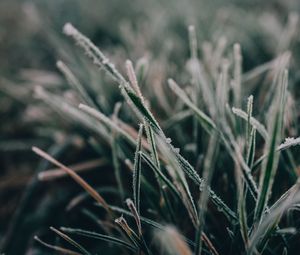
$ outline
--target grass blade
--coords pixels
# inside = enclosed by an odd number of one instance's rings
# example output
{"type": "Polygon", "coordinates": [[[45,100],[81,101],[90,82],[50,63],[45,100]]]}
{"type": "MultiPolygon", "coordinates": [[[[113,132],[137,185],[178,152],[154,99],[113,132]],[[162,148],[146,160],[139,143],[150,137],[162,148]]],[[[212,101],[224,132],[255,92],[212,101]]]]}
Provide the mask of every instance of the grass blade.
{"type": "Polygon", "coordinates": [[[126,132],[122,129],[115,123],[101,112],[93,108],[83,104],[80,104],[78,108],[85,112],[99,120],[107,125],[112,129],[119,133],[129,142],[134,145],[136,144],[136,141],[126,132]]]}
{"type": "Polygon", "coordinates": [[[250,135],[249,144],[247,154],[246,162],[250,169],[252,169],[254,161],[255,154],[256,138],[256,130],[257,129],[253,128],[250,135]]]}
{"type": "Polygon", "coordinates": [[[283,113],[284,109],[286,88],[287,86],[287,72],[282,73],[281,85],[280,83],[281,88],[279,92],[282,94],[277,95],[278,99],[274,102],[280,106],[274,105],[275,116],[271,127],[272,137],[268,145],[268,155],[266,159],[265,163],[261,172],[260,183],[260,191],[255,210],[255,222],[260,221],[266,207],[269,198],[273,183],[279,158],[276,152],[276,148],[280,138],[282,130],[283,113]]]}
{"type": "MultiPolygon", "coordinates": [[[[215,123],[204,113],[197,108],[190,100],[184,92],[173,80],[169,80],[169,84],[177,95],[199,116],[199,120],[202,124],[204,129],[209,133],[211,133],[211,130],[216,130],[221,136],[221,138],[225,145],[229,145],[225,137],[216,127],[215,123]]],[[[197,183],[201,183],[201,179],[195,172],[190,164],[178,154],[177,157],[179,162],[190,177],[197,183]]],[[[256,185],[251,175],[250,170],[246,164],[243,164],[242,166],[244,176],[255,198],[256,197],[257,191],[256,185]]],[[[219,208],[224,211],[229,219],[234,220],[238,219],[232,215],[234,214],[214,193],[214,192],[210,191],[212,199],[217,206],[224,207],[224,210],[219,208]]],[[[241,156],[238,160],[242,160],[241,156]]]]}
{"type": "Polygon", "coordinates": [[[233,83],[234,89],[233,88],[235,105],[236,107],[240,107],[241,103],[241,96],[242,98],[241,92],[241,88],[242,70],[242,59],[241,48],[239,44],[237,42],[233,47],[234,66],[234,79],[233,83]]]}
{"type": "MultiPolygon", "coordinates": [[[[146,225],[150,226],[157,229],[163,230],[165,226],[155,221],[145,217],[141,216],[140,217],[141,223],[145,224],[146,225]]],[[[111,210],[115,212],[120,213],[127,216],[132,217],[134,217],[132,213],[131,212],[119,207],[110,205],[111,210]]],[[[189,239],[188,239],[184,236],[182,236],[182,237],[189,245],[194,246],[194,242],[189,239]]],[[[98,206],[100,205],[98,204],[97,204],[98,206]]]]}
{"type": "Polygon", "coordinates": [[[67,173],[82,187],[99,203],[101,204],[108,213],[112,213],[111,212],[107,203],[106,202],[98,192],[93,188],[77,174],[71,169],[59,162],[47,153],[36,147],[33,147],[32,150],[38,155],[52,163],[63,170],[67,173]]]}
{"type": "Polygon", "coordinates": [[[141,239],[142,235],[142,230],[140,217],[136,207],[135,206],[132,200],[130,199],[126,199],[126,202],[127,206],[130,210],[136,222],[136,223],[138,230],[139,236],[141,239]]]}
{"type": "MultiPolygon", "coordinates": [[[[105,69],[106,72],[110,74],[114,80],[118,81],[122,93],[125,98],[132,102],[137,109],[142,115],[149,124],[150,126],[154,128],[154,131],[160,135],[164,136],[160,127],[155,119],[151,113],[145,105],[140,97],[129,87],[127,82],[124,78],[115,68],[104,55],[88,38],[83,35],[75,28],[68,22],[64,27],[64,33],[67,35],[72,37],[78,44],[81,47],[85,50],[88,56],[92,59],[94,63],[100,67],[105,69]]],[[[182,98],[197,114],[202,123],[208,132],[211,128],[215,128],[215,126],[211,119],[205,114],[199,110],[193,105],[184,93],[182,98]]],[[[211,191],[210,192],[211,196],[215,204],[232,220],[233,218],[236,220],[234,213],[227,207],[223,201],[219,198],[211,191]]],[[[196,183],[201,184],[201,180],[199,176],[195,178],[195,172],[191,165],[177,153],[177,157],[180,163],[188,174],[193,178],[196,183]]],[[[84,105],[80,105],[80,108],[103,121],[105,116],[100,116],[98,111],[89,107],[84,105]]],[[[181,98],[181,90],[176,84],[170,80],[171,85],[177,93],[181,98]],[[178,87],[179,90],[175,89],[178,87]]],[[[128,134],[123,134],[126,136],[128,134]]]]}
{"type": "Polygon", "coordinates": [[[154,172],[168,187],[176,196],[177,198],[181,199],[181,197],[179,193],[175,187],[172,183],[161,171],[153,162],[145,153],[141,152],[141,156],[146,163],[154,172]]]}
{"type": "Polygon", "coordinates": [[[49,244],[41,240],[39,237],[35,236],[34,239],[41,244],[46,247],[53,250],[63,254],[70,255],[81,255],[81,254],[74,251],[69,250],[58,246],[49,244]]]}
{"type": "MultiPolygon", "coordinates": [[[[120,150],[118,143],[118,133],[117,133],[113,130],[112,129],[111,141],[112,157],[113,167],[114,165],[115,176],[118,187],[122,201],[124,200],[124,189],[122,181],[121,171],[119,159],[119,148],[120,150]]],[[[114,111],[112,117],[112,121],[117,123],[117,117],[119,112],[121,108],[121,104],[120,102],[115,104],[114,111]]]]}
{"type": "MultiPolygon", "coordinates": [[[[184,159],[172,146],[171,149],[175,156],[182,170],[200,187],[203,185],[203,181],[199,176],[198,174],[186,159],[184,159]]],[[[237,222],[237,218],[234,212],[223,202],[221,198],[216,195],[214,191],[210,188],[209,189],[210,197],[212,201],[218,209],[220,211],[224,213],[228,220],[234,224],[237,222]]]]}
{"type": "Polygon", "coordinates": [[[126,94],[135,107],[141,114],[147,121],[151,127],[155,129],[156,131],[161,132],[161,129],[158,123],[150,111],[141,98],[137,95],[130,89],[126,87],[124,87],[124,92],[125,90],[126,94]]]}
{"type": "Polygon", "coordinates": [[[176,95],[187,105],[191,108],[196,115],[199,120],[200,123],[205,130],[209,133],[211,132],[211,130],[216,128],[216,127],[213,121],[203,112],[196,107],[188,97],[184,91],[178,86],[174,80],[170,79],[168,81],[169,86],[176,95]]]}
{"type": "Polygon", "coordinates": [[[134,203],[138,213],[140,212],[140,192],[141,174],[141,154],[138,152],[140,152],[142,148],[141,144],[143,133],[143,127],[144,127],[141,123],[140,125],[138,135],[137,145],[136,148],[134,161],[133,180],[133,193],[134,203]]]}
{"type": "Polygon", "coordinates": [[[115,220],[115,223],[117,223],[129,239],[136,248],[141,249],[142,247],[140,241],[138,237],[135,233],[129,226],[127,222],[123,216],[121,216],[115,220]]]}
{"type": "MultiPolygon", "coordinates": [[[[74,171],[78,173],[79,172],[83,172],[88,170],[98,168],[108,164],[107,160],[104,158],[102,159],[98,159],[90,160],[76,164],[69,166],[68,167],[72,169],[74,171]]],[[[55,168],[53,169],[49,169],[45,171],[39,173],[38,176],[39,181],[51,181],[57,179],[62,178],[68,175],[67,173],[59,168],[55,168]]]]}
{"type": "MultiPolygon", "coordinates": [[[[277,153],[285,150],[290,148],[291,147],[295,146],[300,145],[300,137],[296,137],[298,138],[286,138],[284,143],[280,144],[276,149],[276,151],[277,153]]],[[[257,168],[263,161],[268,155],[267,153],[261,156],[261,157],[257,159],[253,165],[253,169],[257,168]]]]}
{"type": "Polygon", "coordinates": [[[138,248],[146,255],[150,255],[151,253],[148,248],[142,236],[140,237],[128,226],[127,222],[123,216],[122,216],[115,220],[115,221],[121,228],[128,237],[132,242],[138,248]]]}
{"type": "MultiPolygon", "coordinates": [[[[300,201],[300,195],[299,190],[300,192],[299,179],[295,185],[294,185],[277,200],[272,206],[269,211],[271,213],[265,214],[262,218],[261,223],[258,227],[252,234],[250,238],[250,242],[248,252],[247,254],[253,254],[253,252],[260,248],[264,248],[269,239],[276,229],[280,220],[285,212],[286,212],[295,205],[297,205],[300,201]]],[[[259,250],[262,252],[262,249],[259,250]]]]}
{"type": "MultiPolygon", "coordinates": [[[[139,96],[135,94],[134,90],[129,87],[127,82],[124,78],[115,68],[98,48],[87,38],[83,35],[69,23],[67,23],[64,28],[65,34],[69,35],[77,42],[79,46],[83,48],[91,59],[100,67],[102,67],[120,84],[120,88],[123,95],[128,100],[133,103],[133,104],[142,115],[142,116],[149,124],[154,130],[159,135],[164,137],[163,133],[157,122],[142,100],[139,96]]],[[[182,91],[177,85],[176,83],[170,80],[170,86],[174,88],[175,93],[180,94],[177,96],[181,97],[181,95],[184,102],[188,105],[195,111],[201,122],[208,132],[213,128],[215,130],[215,125],[210,118],[196,107],[191,102],[185,94],[181,94],[182,91]]],[[[201,180],[193,168],[186,160],[181,157],[179,153],[175,153],[180,165],[181,165],[187,174],[199,185],[201,184],[201,180]]],[[[223,211],[228,218],[232,220],[236,220],[235,214],[229,209],[221,199],[217,197],[215,193],[210,190],[210,192],[212,199],[219,209],[223,211]]],[[[81,105],[80,108],[83,109],[92,115],[100,117],[103,119],[103,116],[98,116],[99,112],[87,106],[81,105]]]]}
{"type": "Polygon", "coordinates": [[[79,250],[85,255],[91,255],[91,253],[90,253],[83,247],[67,235],[58,230],[53,227],[50,227],[50,229],[73,246],[77,248],[79,250]]]}
{"type": "Polygon", "coordinates": [[[63,32],[68,36],[72,37],[74,40],[78,45],[79,46],[84,49],[88,57],[92,59],[93,63],[97,66],[104,69],[111,77],[119,83],[122,84],[126,84],[126,81],[123,76],[119,73],[115,67],[99,49],[99,48],[94,45],[89,38],[88,38],[81,33],[70,23],[66,23],[63,28],[63,32]]]}
{"type": "Polygon", "coordinates": [[[73,73],[66,64],[61,61],[58,61],[56,64],[58,68],[63,74],[68,82],[75,90],[79,92],[79,94],[84,101],[90,105],[94,107],[96,107],[93,101],[84,88],[84,87],[79,81],[73,73]]]}
{"type": "Polygon", "coordinates": [[[133,251],[136,251],[136,247],[135,247],[129,243],[126,242],[118,238],[111,236],[89,231],[78,229],[69,228],[61,227],[61,230],[67,233],[74,234],[87,237],[94,239],[101,240],[112,243],[116,245],[124,246],[125,247],[133,251]]]}
{"type": "Polygon", "coordinates": [[[47,91],[41,87],[36,87],[34,92],[36,98],[43,100],[43,101],[57,112],[62,113],[73,121],[77,123],[79,123],[85,127],[89,128],[91,130],[102,137],[105,141],[109,142],[109,135],[106,128],[95,121],[86,114],[85,114],[76,107],[73,106],[65,101],[65,98],[53,94],[48,91],[47,91]]]}
{"type": "Polygon", "coordinates": [[[247,108],[247,117],[246,134],[246,141],[247,149],[249,148],[250,144],[251,132],[252,130],[251,125],[251,120],[253,108],[253,97],[252,95],[248,97],[247,108]]]}
{"type": "MultiPolygon", "coordinates": [[[[253,128],[255,128],[265,140],[268,140],[269,136],[267,131],[263,124],[262,124],[257,120],[253,117],[251,117],[250,120],[250,122],[253,128]]],[[[233,106],[232,110],[234,114],[248,122],[248,114],[242,110],[234,107],[233,106]]]]}
{"type": "Polygon", "coordinates": [[[120,195],[122,200],[124,199],[124,189],[122,181],[120,163],[119,164],[118,151],[118,138],[114,133],[112,136],[112,160],[115,172],[115,176],[116,180],[120,195]]]}
{"type": "Polygon", "coordinates": [[[190,249],[184,241],[181,236],[175,228],[169,226],[165,226],[163,230],[159,230],[155,232],[156,237],[158,241],[160,241],[161,246],[160,247],[160,253],[164,254],[185,255],[192,255],[192,251],[190,249]]]}
{"type": "MultiPolygon", "coordinates": [[[[211,182],[212,177],[214,168],[214,166],[218,152],[218,136],[216,135],[212,135],[209,142],[207,154],[205,158],[204,165],[203,174],[203,178],[205,181],[201,188],[201,193],[198,206],[199,210],[199,217],[198,215],[199,220],[196,232],[195,245],[196,243],[195,249],[194,251],[195,255],[200,255],[202,252],[202,238],[205,222],[205,216],[207,208],[207,204],[209,196],[209,186],[211,182]]],[[[214,248],[212,252],[214,254],[219,254],[217,253],[215,248],[214,248]]]]}

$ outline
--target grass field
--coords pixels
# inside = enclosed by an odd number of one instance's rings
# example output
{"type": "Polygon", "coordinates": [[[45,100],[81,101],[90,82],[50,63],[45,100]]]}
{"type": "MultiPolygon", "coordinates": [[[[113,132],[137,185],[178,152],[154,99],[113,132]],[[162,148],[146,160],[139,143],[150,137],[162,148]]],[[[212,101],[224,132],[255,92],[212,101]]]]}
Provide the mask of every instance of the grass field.
{"type": "Polygon", "coordinates": [[[299,206],[300,202],[299,169],[299,106],[300,62],[299,19],[300,3],[296,1],[218,1],[175,0],[169,1],[72,0],[60,1],[41,1],[1,0],[0,5],[0,140],[0,240],[0,254],[174,254],[183,255],[196,254],[299,254],[299,206]]]}

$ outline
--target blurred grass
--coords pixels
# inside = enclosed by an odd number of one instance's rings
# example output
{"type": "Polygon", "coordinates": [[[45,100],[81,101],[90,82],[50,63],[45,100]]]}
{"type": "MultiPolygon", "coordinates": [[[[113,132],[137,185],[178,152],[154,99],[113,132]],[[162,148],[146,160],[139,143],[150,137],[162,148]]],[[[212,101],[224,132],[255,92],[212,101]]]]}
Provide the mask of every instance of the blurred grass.
{"type": "MultiPolygon", "coordinates": [[[[191,24],[195,26],[200,47],[206,41],[222,47],[222,38],[226,38],[226,44],[230,46],[237,42],[242,45],[243,67],[244,73],[271,60],[287,50],[291,51],[289,90],[292,96],[290,115],[285,115],[291,123],[288,136],[298,135],[299,102],[299,24],[295,20],[300,10],[299,1],[223,1],[219,0],[201,2],[192,0],[178,1],[95,1],[91,0],[81,1],[17,1],[1,0],[0,5],[0,99],[1,105],[0,148],[1,152],[0,159],[1,170],[0,193],[1,210],[0,215],[0,234],[3,238],[11,229],[14,234],[7,249],[9,254],[39,253],[39,248],[32,244],[32,236],[37,233],[45,233],[45,228],[50,225],[64,225],[81,217],[80,213],[68,214],[62,213],[66,203],[80,189],[67,180],[41,185],[36,181],[34,173],[50,167],[44,162],[39,163],[29,150],[33,144],[47,149],[51,145],[52,150],[67,163],[78,163],[98,157],[92,145],[88,141],[90,134],[79,124],[56,114],[47,106],[33,97],[34,86],[40,85],[55,94],[62,95],[74,105],[79,101],[77,95],[72,91],[55,66],[56,60],[63,59],[87,89],[89,94],[105,114],[109,115],[113,113],[115,102],[122,100],[116,87],[111,85],[111,81],[102,75],[98,75],[97,70],[70,41],[62,35],[62,26],[67,22],[71,22],[101,48],[125,74],[124,62],[128,57],[135,63],[142,63],[146,58],[149,64],[147,76],[141,85],[143,93],[151,103],[151,108],[156,118],[163,123],[173,112],[174,96],[162,97],[166,92],[166,81],[170,76],[180,84],[189,84],[190,78],[186,61],[189,56],[188,31],[187,27],[191,24]],[[25,205],[18,223],[14,228],[9,225],[16,220],[11,216],[25,199],[25,205]],[[54,211],[57,217],[53,218],[54,211]]],[[[260,106],[268,94],[271,78],[267,75],[255,77],[245,84],[244,94],[254,93],[256,100],[253,111],[257,113],[258,118],[268,120],[260,106]]],[[[86,175],[97,187],[114,183],[113,176],[107,175],[107,179],[99,180],[98,175],[93,172],[86,175]]],[[[180,137],[176,128],[167,132],[177,137],[174,142],[178,145],[186,145],[191,142],[191,138],[187,133],[180,137]]],[[[125,107],[121,111],[124,122],[135,123],[135,118],[125,113],[129,110],[125,107]]],[[[99,154],[105,158],[110,158],[109,144],[100,148],[99,154]]],[[[224,55],[228,55],[231,47],[224,47],[224,55]]],[[[285,178],[285,188],[291,184],[291,180],[285,178]]],[[[190,122],[184,122],[186,129],[191,130],[190,122]]],[[[193,156],[185,152],[189,159],[194,162],[193,156]]],[[[218,187],[219,179],[213,185],[218,187]]],[[[181,109],[180,104],[174,106],[181,109]]],[[[121,144],[124,149],[128,145],[121,144]]],[[[247,102],[244,97],[242,103],[247,102]]]]}

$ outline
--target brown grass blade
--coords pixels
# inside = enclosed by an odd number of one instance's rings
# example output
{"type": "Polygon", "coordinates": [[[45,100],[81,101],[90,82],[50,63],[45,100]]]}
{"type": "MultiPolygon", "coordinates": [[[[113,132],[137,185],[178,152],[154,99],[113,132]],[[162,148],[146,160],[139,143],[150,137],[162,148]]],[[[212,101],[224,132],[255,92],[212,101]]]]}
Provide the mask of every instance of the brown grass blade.
{"type": "Polygon", "coordinates": [[[70,168],[64,165],[55,159],[47,153],[44,151],[36,147],[32,147],[32,150],[38,155],[52,163],[63,170],[68,174],[81,186],[99,203],[104,207],[107,212],[111,213],[111,211],[108,205],[101,195],[84,180],[75,172],[70,168]]]}

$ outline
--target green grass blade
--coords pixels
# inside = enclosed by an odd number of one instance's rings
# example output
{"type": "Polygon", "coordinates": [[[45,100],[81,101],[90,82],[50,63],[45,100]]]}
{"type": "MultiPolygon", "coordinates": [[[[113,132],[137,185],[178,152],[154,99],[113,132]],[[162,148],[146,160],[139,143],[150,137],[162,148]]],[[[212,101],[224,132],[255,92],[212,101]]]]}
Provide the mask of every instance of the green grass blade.
{"type": "MultiPolygon", "coordinates": [[[[160,149],[166,147],[163,143],[167,144],[167,148],[166,153],[168,150],[175,156],[177,163],[182,170],[195,184],[199,186],[199,188],[203,185],[203,181],[195,170],[187,160],[181,156],[177,150],[169,143],[162,141],[165,140],[167,139],[164,139],[160,141],[159,145],[160,149]]],[[[210,197],[213,203],[215,204],[219,211],[223,212],[227,219],[234,224],[237,222],[237,218],[234,212],[223,202],[221,198],[216,195],[214,191],[210,188],[209,189],[210,197]]]]}
{"type": "MultiPolygon", "coordinates": [[[[210,197],[213,203],[215,204],[219,211],[223,212],[226,216],[232,223],[236,223],[237,219],[237,218],[234,212],[223,202],[221,198],[216,195],[214,191],[210,188],[209,189],[210,197]]],[[[191,165],[179,154],[176,155],[176,156],[179,161],[180,165],[181,163],[182,168],[192,179],[195,183],[199,185],[199,187],[201,186],[203,181],[195,171],[191,165]]]]}
{"type": "MultiPolygon", "coordinates": [[[[112,159],[113,166],[114,168],[115,176],[118,188],[120,193],[121,199],[123,202],[125,194],[124,193],[124,189],[122,181],[121,169],[119,159],[119,150],[120,148],[118,138],[119,140],[118,134],[113,130],[112,129],[111,139],[112,159]]],[[[121,108],[122,104],[119,102],[117,103],[116,103],[114,107],[114,111],[112,117],[112,121],[116,123],[117,125],[117,120],[118,114],[121,108]]]]}
{"type": "MultiPolygon", "coordinates": [[[[190,69],[192,80],[193,97],[192,99],[195,105],[198,106],[198,102],[201,95],[200,94],[200,89],[198,76],[198,72],[195,71],[197,65],[198,68],[199,66],[198,53],[198,45],[197,38],[194,26],[189,26],[188,29],[189,36],[190,52],[190,59],[189,63],[190,65],[190,69]]],[[[196,115],[194,116],[193,117],[193,139],[195,142],[195,149],[194,151],[196,157],[198,153],[198,145],[199,129],[198,127],[199,123],[196,115]]]]}
{"type": "MultiPolygon", "coordinates": [[[[266,140],[268,140],[269,136],[267,131],[263,124],[262,124],[257,120],[253,117],[251,117],[250,120],[250,122],[253,128],[255,128],[262,137],[266,140]]],[[[234,114],[248,122],[248,114],[242,110],[237,108],[233,107],[232,110],[234,114]]]]}
{"type": "Polygon", "coordinates": [[[174,80],[170,79],[168,81],[169,86],[176,95],[195,113],[200,123],[205,130],[209,133],[211,132],[211,130],[216,128],[215,124],[214,123],[211,118],[194,105],[194,104],[188,97],[184,91],[178,86],[174,80]]]}
{"type": "Polygon", "coordinates": [[[91,106],[96,108],[96,106],[91,98],[88,94],[84,87],[70,69],[66,64],[61,61],[58,61],[56,64],[58,68],[63,74],[68,82],[79,94],[84,101],[91,106]]]}
{"type": "Polygon", "coordinates": [[[246,202],[246,198],[244,190],[244,186],[242,183],[240,190],[239,189],[238,206],[238,211],[239,219],[240,231],[246,247],[248,246],[248,230],[247,217],[246,202]]]}
{"type": "Polygon", "coordinates": [[[149,143],[151,148],[150,150],[152,159],[156,166],[160,169],[160,164],[159,160],[158,153],[156,146],[156,144],[154,136],[153,130],[150,126],[145,123],[145,127],[148,143],[149,143]]]}
{"type": "Polygon", "coordinates": [[[143,127],[145,127],[141,124],[139,128],[137,143],[134,160],[133,180],[133,195],[134,203],[138,213],[140,212],[140,192],[141,174],[141,154],[138,152],[140,152],[142,147],[141,144],[143,133],[143,127]]]}
{"type": "Polygon", "coordinates": [[[199,220],[196,232],[195,243],[196,245],[194,250],[194,254],[198,255],[202,254],[202,239],[201,237],[203,233],[205,222],[205,216],[207,209],[207,204],[209,197],[209,185],[210,185],[214,170],[216,159],[218,152],[219,147],[218,140],[218,136],[216,135],[212,135],[210,139],[207,152],[204,163],[203,176],[203,178],[205,181],[201,188],[201,192],[199,201],[198,205],[199,211],[199,217],[198,215],[199,220]]]}
{"type": "MultiPolygon", "coordinates": [[[[88,55],[94,62],[98,66],[105,69],[113,78],[119,82],[121,91],[124,96],[131,102],[142,115],[149,124],[154,130],[158,134],[164,137],[163,133],[157,122],[151,113],[142,101],[140,97],[129,87],[127,82],[124,78],[115,68],[104,55],[88,38],[83,35],[75,28],[71,24],[67,23],[64,28],[64,33],[67,35],[72,37],[78,44],[81,47],[85,50],[88,55]]],[[[215,129],[215,125],[210,118],[196,107],[194,105],[188,98],[185,94],[181,94],[181,90],[171,79],[170,86],[174,88],[174,92],[189,106],[190,106],[193,111],[195,111],[198,117],[204,128],[209,132],[212,128],[215,129]],[[175,88],[179,88],[178,90],[175,88]]],[[[177,153],[176,156],[179,162],[184,169],[187,174],[199,185],[202,183],[200,178],[190,164],[177,153]]],[[[216,196],[214,192],[210,191],[211,197],[214,202],[220,210],[224,211],[225,215],[227,215],[231,220],[235,219],[236,221],[236,216],[222,200],[216,196]]],[[[103,115],[99,116],[99,112],[87,106],[81,105],[80,108],[86,111],[90,114],[100,118],[103,122],[103,115]]],[[[113,127],[117,129],[119,127],[113,127]]]]}
{"type": "Polygon", "coordinates": [[[100,50],[100,49],[93,44],[89,38],[88,38],[77,30],[72,24],[68,23],[66,23],[63,28],[63,32],[68,36],[72,37],[79,47],[81,47],[86,53],[88,57],[92,59],[93,63],[100,68],[105,70],[111,77],[119,83],[122,84],[127,82],[124,78],[118,71],[115,67],[109,60],[100,50]]]}
{"type": "Polygon", "coordinates": [[[179,193],[175,187],[172,183],[161,171],[153,162],[145,153],[141,152],[141,156],[146,163],[154,172],[162,181],[166,185],[167,185],[174,194],[178,198],[181,200],[181,197],[179,193]]]}
{"type": "Polygon", "coordinates": [[[122,129],[115,123],[109,118],[99,111],[93,108],[83,104],[80,104],[78,108],[87,113],[100,121],[116,132],[120,134],[130,143],[134,145],[136,144],[136,141],[126,132],[122,129]]]}
{"type": "Polygon", "coordinates": [[[140,97],[130,89],[125,87],[124,88],[124,89],[127,95],[130,100],[134,105],[136,108],[147,121],[151,127],[157,130],[157,131],[161,131],[161,129],[158,123],[150,111],[146,106],[140,97]]]}
{"type": "Polygon", "coordinates": [[[43,101],[57,112],[62,113],[67,117],[73,121],[82,125],[93,131],[99,135],[109,143],[109,135],[106,128],[102,125],[93,120],[91,117],[81,111],[76,107],[75,107],[68,103],[66,101],[62,96],[58,96],[53,94],[48,91],[45,90],[41,87],[36,87],[35,92],[35,96],[43,101]]]}
{"type": "Polygon", "coordinates": [[[124,189],[122,181],[120,164],[118,154],[118,138],[116,134],[113,134],[112,137],[111,141],[112,145],[111,147],[112,149],[112,161],[114,168],[115,176],[116,180],[120,195],[122,200],[124,199],[124,189]]]}
{"type": "MultiPolygon", "coordinates": [[[[204,113],[197,108],[191,101],[184,92],[173,80],[169,80],[169,84],[175,93],[199,116],[199,120],[205,130],[210,134],[212,130],[216,130],[221,136],[222,141],[229,146],[226,147],[228,148],[230,147],[225,137],[216,127],[215,123],[204,113]]],[[[246,164],[243,164],[242,167],[244,175],[248,185],[250,187],[254,197],[256,197],[257,193],[257,190],[256,185],[251,174],[250,170],[246,164]]],[[[195,182],[199,182],[199,176],[196,175],[183,159],[179,157],[179,161],[182,166],[186,169],[188,174],[195,182]]],[[[229,213],[229,210],[226,211],[229,213]]],[[[234,153],[231,154],[235,154],[235,151],[234,153]]],[[[239,161],[241,160],[240,158],[239,161]]]]}
{"type": "Polygon", "coordinates": [[[249,144],[247,154],[246,162],[250,169],[252,169],[255,155],[256,138],[256,129],[253,128],[250,135],[249,144]]]}
{"type": "Polygon", "coordinates": [[[276,151],[277,145],[279,141],[281,135],[283,123],[282,124],[283,119],[283,115],[285,100],[285,96],[287,84],[287,74],[285,71],[283,75],[282,73],[282,78],[280,86],[280,90],[277,96],[278,99],[274,102],[274,117],[273,122],[271,128],[271,139],[268,145],[268,155],[262,169],[260,179],[260,186],[259,195],[256,206],[255,210],[255,214],[254,218],[256,222],[260,221],[263,213],[266,208],[268,200],[269,199],[273,183],[277,167],[279,157],[276,151]]]}
{"type": "Polygon", "coordinates": [[[241,90],[242,71],[242,57],[240,44],[235,43],[233,49],[234,67],[234,74],[233,89],[235,106],[240,108],[242,95],[241,90]]]}
{"type": "MultiPolygon", "coordinates": [[[[298,138],[286,138],[284,143],[280,144],[276,149],[276,151],[277,153],[288,149],[291,147],[295,146],[300,145],[300,137],[296,137],[298,138]]],[[[253,165],[253,169],[257,168],[263,161],[268,155],[267,153],[266,153],[256,160],[253,165]]]]}
{"type": "Polygon", "coordinates": [[[104,241],[112,243],[118,245],[123,246],[133,251],[136,251],[136,247],[135,247],[129,243],[126,242],[118,238],[111,236],[105,235],[95,232],[88,231],[79,229],[69,228],[61,227],[61,230],[67,233],[74,234],[87,237],[90,238],[104,241]]]}
{"type": "Polygon", "coordinates": [[[265,166],[262,170],[260,190],[255,212],[255,221],[259,220],[265,209],[270,193],[274,177],[278,159],[277,158],[275,151],[276,142],[278,141],[279,125],[279,115],[277,114],[276,113],[275,124],[273,128],[273,133],[270,145],[269,146],[269,151],[265,166]]]}
{"type": "MultiPolygon", "coordinates": [[[[142,223],[150,226],[154,228],[162,230],[164,229],[164,225],[161,224],[155,221],[145,217],[141,216],[140,218],[142,223]]],[[[131,212],[128,211],[116,206],[110,206],[111,210],[115,212],[116,212],[132,217],[134,217],[131,212]]],[[[182,236],[189,245],[194,246],[194,242],[187,238],[183,236],[182,236]]]]}
{"type": "MultiPolygon", "coordinates": [[[[154,163],[157,168],[158,169],[154,169],[154,172],[158,180],[159,186],[161,190],[162,199],[167,200],[169,195],[165,194],[165,189],[163,189],[163,185],[162,181],[159,177],[163,176],[160,166],[157,149],[156,150],[156,145],[154,137],[154,134],[151,127],[147,125],[146,124],[147,137],[151,147],[151,155],[154,163]]],[[[190,191],[187,183],[185,180],[184,176],[181,176],[181,181],[183,185],[183,190],[181,190],[182,194],[181,198],[177,195],[175,191],[179,190],[177,189],[179,188],[175,189],[170,186],[171,183],[166,183],[169,187],[181,201],[183,201],[194,224],[196,224],[197,215],[197,211],[190,191]]],[[[168,210],[168,206],[167,205],[168,201],[165,201],[166,205],[166,209],[168,210]]],[[[164,181],[165,182],[169,179],[165,178],[164,181]]]]}
{"type": "MultiPolygon", "coordinates": [[[[295,185],[294,185],[277,200],[272,206],[269,210],[269,213],[263,215],[260,225],[255,230],[251,235],[249,244],[249,248],[247,254],[252,254],[255,250],[259,249],[260,252],[263,252],[263,250],[266,246],[266,244],[270,239],[275,230],[279,230],[277,227],[283,215],[287,212],[292,208],[300,202],[300,188],[299,183],[300,185],[299,179],[295,185]]],[[[280,230],[279,233],[280,235],[280,230]]]]}
{"type": "Polygon", "coordinates": [[[253,97],[252,95],[248,97],[247,108],[247,117],[246,134],[246,141],[247,149],[248,149],[251,143],[250,143],[252,127],[251,126],[251,120],[253,108],[253,97]]]}

